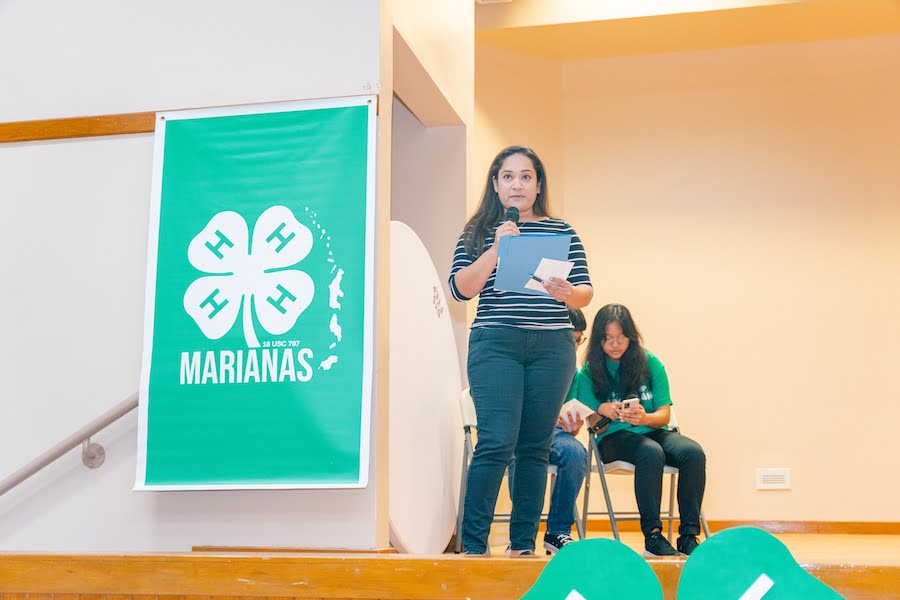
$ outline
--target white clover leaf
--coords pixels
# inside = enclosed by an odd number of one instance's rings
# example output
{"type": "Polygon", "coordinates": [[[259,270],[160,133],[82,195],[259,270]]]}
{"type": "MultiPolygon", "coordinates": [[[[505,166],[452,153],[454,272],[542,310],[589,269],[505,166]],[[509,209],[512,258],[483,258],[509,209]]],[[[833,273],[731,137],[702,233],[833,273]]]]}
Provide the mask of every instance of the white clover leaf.
{"type": "Polygon", "coordinates": [[[210,275],[199,278],[190,284],[184,295],[184,308],[208,339],[220,339],[235,325],[240,307],[245,342],[252,348],[260,346],[253,320],[254,313],[262,327],[271,334],[280,335],[289,331],[314,298],[315,286],[311,277],[301,270],[288,268],[305,258],[312,248],[312,233],[295,218],[291,210],[284,206],[272,206],[261,214],[253,231],[253,245],[249,245],[248,227],[244,218],[234,211],[224,211],[215,215],[206,226],[188,245],[188,259],[195,268],[210,275]]]}
{"type": "Polygon", "coordinates": [[[188,260],[194,267],[203,272],[211,274],[223,274],[234,273],[246,260],[248,253],[248,230],[246,222],[240,214],[232,211],[225,211],[217,214],[211,219],[207,225],[190,243],[188,249],[188,260]]]}
{"type": "Polygon", "coordinates": [[[309,305],[313,297],[314,285],[312,278],[307,274],[298,270],[285,270],[272,273],[265,273],[254,286],[253,292],[256,315],[261,325],[270,333],[277,335],[284,334],[292,328],[300,315],[309,305]]]}
{"type": "Polygon", "coordinates": [[[253,234],[252,252],[255,259],[266,265],[266,269],[274,269],[292,266],[304,259],[311,250],[313,241],[312,234],[309,229],[297,221],[291,210],[284,206],[272,206],[262,213],[256,223],[253,234]]]}
{"type": "Polygon", "coordinates": [[[184,296],[184,308],[195,321],[207,338],[215,340],[224,336],[233,326],[237,318],[243,297],[243,293],[234,277],[226,276],[206,276],[198,279],[191,283],[184,296]]]}

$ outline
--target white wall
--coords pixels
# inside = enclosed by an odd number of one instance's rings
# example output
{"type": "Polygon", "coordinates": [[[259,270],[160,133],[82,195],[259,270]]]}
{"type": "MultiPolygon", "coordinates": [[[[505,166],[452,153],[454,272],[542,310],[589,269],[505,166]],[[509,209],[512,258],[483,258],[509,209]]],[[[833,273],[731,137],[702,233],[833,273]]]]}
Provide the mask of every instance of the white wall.
{"type": "Polygon", "coordinates": [[[250,3],[238,0],[213,0],[141,2],[120,2],[113,0],[43,0],[39,3],[22,0],[7,0],[0,4],[0,57],[0,81],[4,82],[0,103],[0,119],[7,121],[160,110],[371,93],[378,91],[378,33],[379,2],[365,0],[316,1],[260,0],[250,3]]]}
{"type": "MultiPolygon", "coordinates": [[[[0,314],[4,314],[0,346],[0,478],[6,476],[138,389],[153,135],[142,135],[0,145],[0,195],[7,216],[0,221],[0,314]]],[[[348,95],[379,91],[380,3],[363,0],[325,2],[281,0],[126,3],[113,0],[46,1],[8,0],[0,4],[0,56],[18,58],[0,61],[0,121],[10,121],[348,95]]],[[[133,492],[136,416],[130,415],[95,438],[107,447],[107,464],[95,472],[82,467],[77,449],[0,499],[0,549],[43,551],[182,551],[198,545],[373,548],[378,537],[375,485],[364,490],[245,492],[133,492]]]]}
{"type": "MultiPolygon", "coordinates": [[[[393,117],[392,198],[391,219],[403,222],[416,232],[428,251],[441,282],[453,325],[459,351],[462,381],[466,381],[465,366],[467,327],[465,304],[454,301],[450,295],[447,281],[452,263],[453,251],[467,218],[465,201],[466,189],[465,167],[466,161],[466,130],[461,126],[426,128],[402,103],[395,101],[393,117]]],[[[427,345],[427,339],[421,343],[427,345]]]]}

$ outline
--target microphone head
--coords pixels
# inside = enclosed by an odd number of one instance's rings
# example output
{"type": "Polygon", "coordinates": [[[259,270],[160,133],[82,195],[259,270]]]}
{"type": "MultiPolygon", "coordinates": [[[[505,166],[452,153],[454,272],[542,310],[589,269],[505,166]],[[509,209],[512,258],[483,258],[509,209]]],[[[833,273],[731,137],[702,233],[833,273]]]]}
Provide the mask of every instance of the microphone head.
{"type": "Polygon", "coordinates": [[[507,209],[506,214],[506,220],[511,221],[515,223],[518,222],[519,215],[519,211],[516,207],[512,206],[507,209]]]}

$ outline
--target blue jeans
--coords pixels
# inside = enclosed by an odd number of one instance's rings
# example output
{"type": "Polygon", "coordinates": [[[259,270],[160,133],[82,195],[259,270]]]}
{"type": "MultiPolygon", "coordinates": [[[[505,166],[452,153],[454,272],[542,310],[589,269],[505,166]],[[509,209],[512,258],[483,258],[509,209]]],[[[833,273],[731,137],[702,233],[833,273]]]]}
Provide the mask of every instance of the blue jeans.
{"type": "MultiPolygon", "coordinates": [[[[553,434],[549,459],[549,464],[557,466],[556,480],[552,491],[546,529],[548,534],[571,534],[571,529],[575,522],[575,503],[583,482],[587,466],[587,449],[573,436],[557,426],[553,434]]],[[[508,483],[512,494],[515,471],[515,456],[508,466],[508,483]]]]}
{"type": "Polygon", "coordinates": [[[677,495],[680,518],[679,535],[698,535],[700,531],[700,513],[706,479],[706,458],[702,447],[696,442],[676,432],[667,430],[656,430],[641,435],[625,430],[620,430],[602,438],[598,444],[603,461],[625,460],[635,465],[634,488],[640,516],[641,529],[645,536],[657,528],[661,529],[660,508],[664,465],[669,464],[679,468],[677,495]]]}
{"type": "Polygon", "coordinates": [[[468,360],[468,378],[478,420],[477,443],[468,474],[462,530],[463,548],[468,553],[485,553],[502,478],[512,457],[517,456],[516,475],[511,495],[510,541],[512,550],[533,550],[544,499],[551,438],[556,420],[573,377],[575,368],[575,347],[571,329],[536,331],[512,327],[475,328],[470,334],[468,360]]]}

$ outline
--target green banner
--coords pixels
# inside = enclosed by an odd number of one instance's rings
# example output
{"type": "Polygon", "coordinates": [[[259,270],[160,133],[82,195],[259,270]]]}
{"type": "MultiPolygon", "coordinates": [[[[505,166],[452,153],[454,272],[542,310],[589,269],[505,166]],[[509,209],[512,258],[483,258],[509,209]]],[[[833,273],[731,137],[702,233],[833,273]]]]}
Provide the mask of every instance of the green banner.
{"type": "Polygon", "coordinates": [[[147,279],[142,376],[140,392],[136,489],[225,489],[365,487],[367,481],[372,368],[375,96],[161,113],[157,114],[147,279]]]}

